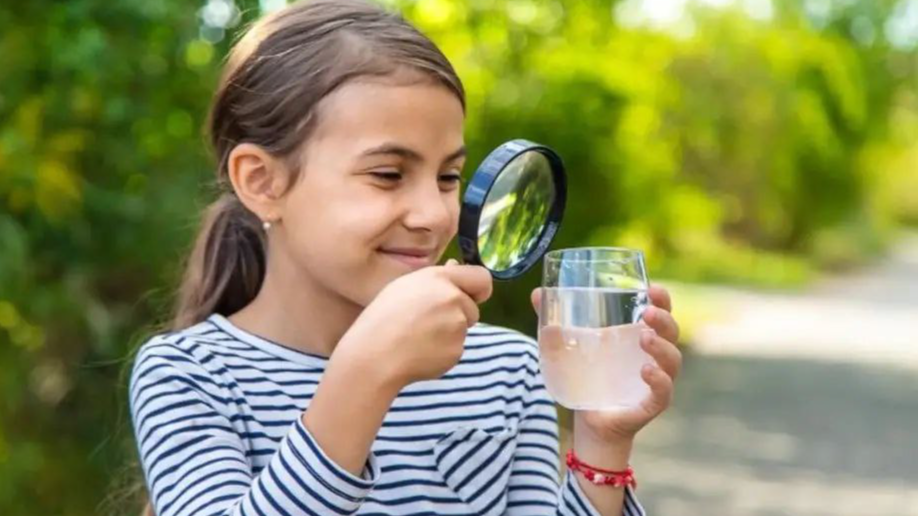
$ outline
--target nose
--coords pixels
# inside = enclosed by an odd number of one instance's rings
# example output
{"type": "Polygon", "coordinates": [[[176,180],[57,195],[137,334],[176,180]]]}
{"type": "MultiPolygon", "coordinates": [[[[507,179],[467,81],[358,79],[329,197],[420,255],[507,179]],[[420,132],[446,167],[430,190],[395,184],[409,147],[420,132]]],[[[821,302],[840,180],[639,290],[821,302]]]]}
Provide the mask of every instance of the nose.
{"type": "Polygon", "coordinates": [[[441,232],[446,230],[450,227],[453,209],[451,205],[456,203],[452,192],[443,192],[435,179],[431,181],[418,181],[406,199],[404,223],[408,229],[441,232]]]}

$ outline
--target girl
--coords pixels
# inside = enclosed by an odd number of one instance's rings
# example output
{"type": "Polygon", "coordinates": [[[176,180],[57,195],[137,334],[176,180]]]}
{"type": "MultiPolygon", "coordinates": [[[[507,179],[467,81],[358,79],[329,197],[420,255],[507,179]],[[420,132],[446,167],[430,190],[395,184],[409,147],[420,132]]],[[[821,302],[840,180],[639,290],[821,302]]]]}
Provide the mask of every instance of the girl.
{"type": "MultiPolygon", "coordinates": [[[[483,267],[436,264],[458,228],[460,173],[463,167],[464,92],[458,76],[436,46],[400,17],[358,0],[324,0],[292,5],[257,22],[233,49],[211,109],[209,128],[224,192],[208,210],[187,267],[172,331],[152,337],[138,351],[131,377],[131,414],[147,486],[157,515],[532,514],[643,515],[630,486],[595,484],[580,472],[569,471],[559,486],[556,411],[540,376],[536,342],[516,331],[480,323],[478,306],[491,295],[491,277],[483,267]]],[[[654,288],[645,320],[652,327],[643,344],[659,365],[641,372],[653,392],[641,406],[624,413],[587,412],[575,414],[573,446],[581,462],[614,472],[627,469],[633,435],[668,406],[682,358],[673,344],[678,334],[665,290],[654,288]]]]}

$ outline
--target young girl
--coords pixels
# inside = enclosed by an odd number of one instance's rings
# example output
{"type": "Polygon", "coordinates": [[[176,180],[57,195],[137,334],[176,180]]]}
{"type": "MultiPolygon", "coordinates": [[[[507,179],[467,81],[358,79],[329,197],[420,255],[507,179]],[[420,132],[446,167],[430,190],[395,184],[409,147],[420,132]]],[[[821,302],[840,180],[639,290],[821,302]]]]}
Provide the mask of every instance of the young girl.
{"type": "MultiPolygon", "coordinates": [[[[232,50],[208,120],[223,193],[209,209],[188,264],[172,332],[151,337],[138,352],[131,377],[130,401],[135,434],[153,508],[159,516],[211,514],[288,515],[402,514],[459,515],[642,515],[631,485],[609,485],[575,467],[559,482],[557,414],[540,375],[536,342],[516,331],[480,323],[478,305],[491,295],[491,277],[484,267],[436,264],[458,228],[460,173],[463,167],[464,91],[452,67],[434,44],[398,16],[357,0],[328,0],[294,4],[257,22],[232,50]]],[[[645,321],[652,327],[642,344],[659,364],[641,372],[653,392],[640,407],[624,412],[576,412],[572,445],[580,461],[592,467],[617,472],[627,469],[634,434],[668,406],[682,359],[674,345],[678,332],[665,290],[653,287],[645,321]]]]}

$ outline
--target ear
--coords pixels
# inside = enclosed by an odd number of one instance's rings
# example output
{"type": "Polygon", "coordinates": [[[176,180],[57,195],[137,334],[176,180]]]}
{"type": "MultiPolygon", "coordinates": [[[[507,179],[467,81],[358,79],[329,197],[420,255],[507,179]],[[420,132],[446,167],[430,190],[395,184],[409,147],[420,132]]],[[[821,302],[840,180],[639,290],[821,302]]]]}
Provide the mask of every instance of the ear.
{"type": "Polygon", "coordinates": [[[286,190],[289,179],[289,172],[281,160],[274,157],[259,146],[251,143],[243,143],[234,147],[230,153],[227,164],[229,178],[240,201],[263,221],[276,221],[280,218],[281,208],[281,198],[286,190]]]}

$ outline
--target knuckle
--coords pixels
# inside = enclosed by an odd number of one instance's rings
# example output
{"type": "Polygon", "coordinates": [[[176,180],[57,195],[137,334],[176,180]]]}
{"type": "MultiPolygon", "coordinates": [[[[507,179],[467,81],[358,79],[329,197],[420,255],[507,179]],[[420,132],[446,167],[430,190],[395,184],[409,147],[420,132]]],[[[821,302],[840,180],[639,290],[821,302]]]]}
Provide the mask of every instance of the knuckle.
{"type": "Polygon", "coordinates": [[[467,326],[468,323],[466,315],[461,310],[457,310],[451,321],[451,327],[455,330],[464,330],[467,326]]]}
{"type": "Polygon", "coordinates": [[[476,325],[480,320],[480,311],[479,311],[476,306],[472,311],[472,312],[467,322],[469,327],[476,325]]]}
{"type": "Polygon", "coordinates": [[[458,287],[452,287],[448,295],[447,299],[450,303],[461,306],[466,296],[458,287]]]}

